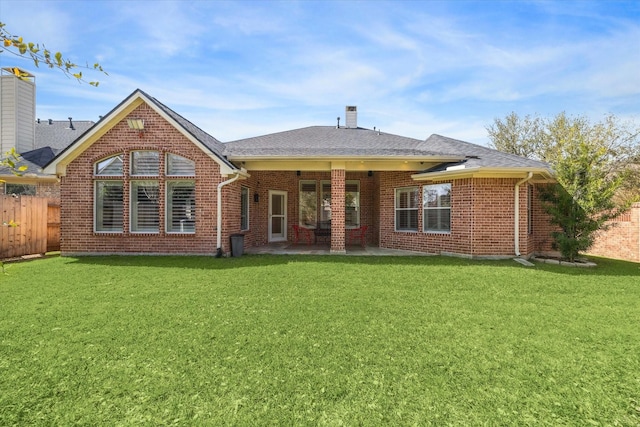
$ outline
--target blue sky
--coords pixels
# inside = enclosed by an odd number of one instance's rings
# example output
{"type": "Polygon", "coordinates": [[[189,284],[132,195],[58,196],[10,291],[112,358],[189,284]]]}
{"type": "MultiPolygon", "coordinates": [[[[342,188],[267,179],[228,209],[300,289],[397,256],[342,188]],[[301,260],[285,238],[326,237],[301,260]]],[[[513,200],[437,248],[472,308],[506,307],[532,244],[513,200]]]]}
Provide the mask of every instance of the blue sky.
{"type": "Polygon", "coordinates": [[[511,112],[552,116],[562,111],[599,120],[608,112],[640,124],[640,1],[281,1],[22,1],[0,0],[0,19],[12,33],[59,51],[78,64],[100,62],[110,75],[88,74],[89,79],[99,79],[100,86],[95,88],[2,52],[0,66],[21,66],[37,75],[37,118],[97,120],[139,87],[223,142],[312,125],[335,125],[339,115],[344,123],[344,106],[358,105],[358,125],[423,140],[434,133],[482,144],[488,143],[486,127],[511,112]]]}

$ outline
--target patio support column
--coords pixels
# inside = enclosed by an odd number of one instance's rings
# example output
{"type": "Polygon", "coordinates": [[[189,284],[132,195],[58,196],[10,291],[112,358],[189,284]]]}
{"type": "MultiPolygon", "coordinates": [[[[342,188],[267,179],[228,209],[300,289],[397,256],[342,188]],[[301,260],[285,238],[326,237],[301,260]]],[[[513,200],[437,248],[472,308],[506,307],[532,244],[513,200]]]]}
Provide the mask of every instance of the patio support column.
{"type": "Polygon", "coordinates": [[[345,179],[346,173],[344,163],[338,162],[333,162],[331,166],[331,244],[330,253],[346,253],[345,242],[345,179]]]}

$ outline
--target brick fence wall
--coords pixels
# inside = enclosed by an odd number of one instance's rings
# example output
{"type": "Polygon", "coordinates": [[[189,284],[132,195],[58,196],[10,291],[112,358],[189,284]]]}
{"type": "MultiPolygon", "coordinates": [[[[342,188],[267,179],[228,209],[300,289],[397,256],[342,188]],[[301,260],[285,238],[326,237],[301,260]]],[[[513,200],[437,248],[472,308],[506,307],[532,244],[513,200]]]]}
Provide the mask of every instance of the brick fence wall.
{"type": "Polygon", "coordinates": [[[588,253],[592,255],[631,261],[640,262],[640,203],[636,203],[631,209],[616,220],[612,222],[612,226],[609,230],[599,232],[594,245],[588,253]]]}

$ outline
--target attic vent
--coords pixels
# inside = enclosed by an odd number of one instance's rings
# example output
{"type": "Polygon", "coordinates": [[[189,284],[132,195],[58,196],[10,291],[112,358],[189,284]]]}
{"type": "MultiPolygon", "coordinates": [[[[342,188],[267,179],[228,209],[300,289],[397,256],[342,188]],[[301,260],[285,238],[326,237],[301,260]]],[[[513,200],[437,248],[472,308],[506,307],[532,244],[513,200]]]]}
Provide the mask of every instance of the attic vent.
{"type": "Polygon", "coordinates": [[[357,128],[357,107],[355,106],[346,106],[345,111],[345,124],[347,128],[357,128]]]}

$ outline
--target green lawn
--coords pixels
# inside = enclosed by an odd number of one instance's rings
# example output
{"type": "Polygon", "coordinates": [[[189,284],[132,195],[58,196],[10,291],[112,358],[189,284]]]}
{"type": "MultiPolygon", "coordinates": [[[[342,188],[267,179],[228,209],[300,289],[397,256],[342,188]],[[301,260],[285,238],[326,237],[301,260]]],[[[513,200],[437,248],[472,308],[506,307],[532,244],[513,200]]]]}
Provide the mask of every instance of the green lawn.
{"type": "Polygon", "coordinates": [[[52,258],[6,265],[6,274],[0,274],[0,426],[15,425],[507,425],[640,426],[640,264],[599,259],[595,270],[543,265],[525,267],[512,261],[475,261],[436,257],[248,256],[223,260],[204,257],[120,257],[52,258]]]}

